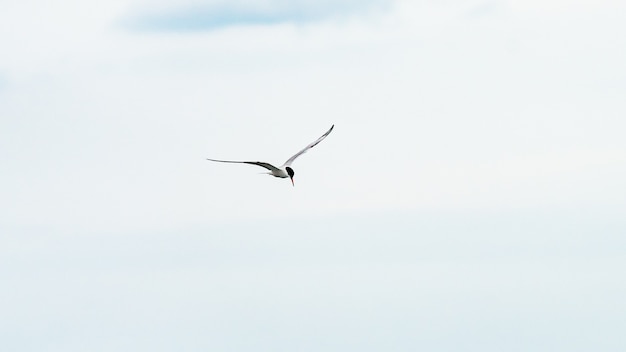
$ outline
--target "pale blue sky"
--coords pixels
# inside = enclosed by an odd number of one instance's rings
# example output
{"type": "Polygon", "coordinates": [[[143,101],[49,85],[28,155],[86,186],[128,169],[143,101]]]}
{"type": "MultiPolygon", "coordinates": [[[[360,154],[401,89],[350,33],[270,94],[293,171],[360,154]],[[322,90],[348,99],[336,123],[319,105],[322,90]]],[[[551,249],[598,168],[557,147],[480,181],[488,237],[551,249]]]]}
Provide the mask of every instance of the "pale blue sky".
{"type": "Polygon", "coordinates": [[[171,3],[165,6],[141,6],[123,22],[129,29],[163,31],[212,31],[235,26],[270,25],[285,23],[303,24],[330,19],[344,18],[377,10],[385,9],[393,2],[388,0],[372,0],[306,1],[240,1],[185,1],[178,3],[171,3]]]}
{"type": "Polygon", "coordinates": [[[626,81],[625,4],[615,1],[577,2],[559,1],[400,1],[343,2],[335,9],[330,2],[258,1],[224,2],[118,0],[102,2],[32,0],[4,4],[0,13],[0,281],[0,341],[12,351],[260,351],[452,351],[623,351],[626,309],[625,257],[626,211],[626,81]],[[334,133],[294,164],[296,184],[262,175],[259,167],[208,163],[205,158],[262,160],[279,164],[333,125],[334,133]],[[208,22],[178,23],[198,7],[208,22]],[[242,21],[249,14],[278,14],[275,21],[242,21]],[[209,14],[222,14],[227,3],[234,22],[219,22],[209,14]]]}

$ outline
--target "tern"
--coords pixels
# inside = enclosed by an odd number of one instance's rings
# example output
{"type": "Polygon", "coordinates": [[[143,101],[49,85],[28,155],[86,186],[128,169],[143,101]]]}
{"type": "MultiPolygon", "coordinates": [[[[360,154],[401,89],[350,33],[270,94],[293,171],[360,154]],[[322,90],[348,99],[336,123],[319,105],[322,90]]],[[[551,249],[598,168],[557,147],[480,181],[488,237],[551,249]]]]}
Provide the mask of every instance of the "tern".
{"type": "Polygon", "coordinates": [[[310,149],[314,147],[318,144],[330,134],[334,127],[334,125],[332,125],[329,130],[316,140],[308,145],[297,153],[291,157],[282,165],[278,167],[266,162],[254,161],[237,161],[223,160],[213,159],[207,158],[207,160],[216,162],[229,163],[238,163],[245,164],[258,165],[270,171],[267,174],[280,178],[285,178],[289,177],[291,181],[293,186],[295,186],[293,178],[295,173],[291,165],[298,157],[305,153],[310,149]]]}

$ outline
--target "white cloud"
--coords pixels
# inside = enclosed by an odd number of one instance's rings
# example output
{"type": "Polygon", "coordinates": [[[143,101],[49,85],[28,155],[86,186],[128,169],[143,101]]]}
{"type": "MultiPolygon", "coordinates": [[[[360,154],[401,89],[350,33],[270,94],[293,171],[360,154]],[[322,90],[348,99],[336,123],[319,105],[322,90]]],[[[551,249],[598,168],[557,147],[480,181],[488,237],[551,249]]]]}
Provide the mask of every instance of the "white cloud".
{"type": "Polygon", "coordinates": [[[623,261],[626,163],[625,121],[626,57],[620,34],[626,32],[620,4],[559,2],[401,1],[385,12],[302,24],[231,27],[208,33],[131,32],[118,24],[146,2],[97,3],[14,2],[0,11],[0,72],[5,79],[0,94],[0,276],[9,290],[0,290],[0,338],[9,350],[178,350],[293,350],[303,346],[321,350],[460,350],[499,351],[513,342],[527,350],[624,350],[620,320],[624,315],[623,261]],[[254,166],[210,164],[204,157],[265,160],[280,163],[334,123],[336,130],[321,144],[296,162],[296,185],[264,175],[254,166]]]}
{"type": "MultiPolygon", "coordinates": [[[[80,227],[101,226],[151,228],[203,222],[206,212],[223,219],[234,216],[269,217],[402,208],[480,208],[558,206],[589,201],[609,204],[607,188],[579,187],[606,178],[616,194],[624,193],[618,181],[623,169],[617,156],[625,149],[619,135],[624,107],[621,97],[624,52],[611,38],[622,23],[607,21],[592,27],[582,27],[572,19],[558,25],[548,21],[533,22],[523,13],[504,6],[477,18],[466,15],[481,2],[447,5],[402,1],[378,18],[354,18],[342,23],[324,22],[301,26],[286,24],[268,27],[234,28],[212,33],[173,34],[128,32],[114,25],[133,4],[122,3],[91,9],[92,17],[82,18],[79,4],[65,16],[57,9],[50,18],[67,18],[66,22],[48,19],[44,26],[25,32],[25,42],[49,42],[57,51],[42,48],[20,49],[13,40],[13,52],[1,64],[11,81],[4,92],[3,149],[15,151],[2,157],[11,170],[3,176],[8,186],[5,207],[15,223],[28,224],[37,213],[37,221],[70,228],[82,219],[80,227]],[[299,162],[295,190],[255,174],[257,170],[204,164],[203,157],[267,159],[279,163],[333,122],[338,126],[324,146],[299,162]],[[267,208],[264,202],[276,192],[290,200],[267,208]],[[607,152],[614,156],[612,163],[597,164],[591,161],[607,152]],[[44,33],[49,24],[53,33],[74,33],[68,37],[44,33]],[[258,198],[249,199],[250,192],[262,192],[258,198]],[[559,179],[571,180],[559,188],[559,179]],[[578,155],[588,155],[577,165],[578,155]],[[271,139],[256,133],[272,133],[271,139]]],[[[26,7],[14,8],[12,15],[27,14],[26,7]]],[[[596,13],[586,20],[600,21],[596,13]]]]}

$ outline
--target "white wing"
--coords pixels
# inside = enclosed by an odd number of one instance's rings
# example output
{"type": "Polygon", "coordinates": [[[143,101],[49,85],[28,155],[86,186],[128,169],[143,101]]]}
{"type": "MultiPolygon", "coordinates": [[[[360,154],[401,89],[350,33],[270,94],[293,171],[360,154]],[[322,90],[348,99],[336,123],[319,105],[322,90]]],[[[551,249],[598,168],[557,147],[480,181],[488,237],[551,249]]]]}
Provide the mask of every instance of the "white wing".
{"type": "Polygon", "coordinates": [[[233,161],[221,160],[211,159],[207,158],[207,160],[216,162],[229,163],[241,163],[246,164],[257,165],[267,169],[274,172],[280,172],[280,169],[270,164],[265,162],[253,161],[233,161]]]}
{"type": "Polygon", "coordinates": [[[315,146],[319,143],[330,134],[334,127],[334,125],[332,125],[330,129],[315,141],[310,144],[300,151],[287,160],[281,167],[290,166],[295,160],[297,158],[315,146]]]}

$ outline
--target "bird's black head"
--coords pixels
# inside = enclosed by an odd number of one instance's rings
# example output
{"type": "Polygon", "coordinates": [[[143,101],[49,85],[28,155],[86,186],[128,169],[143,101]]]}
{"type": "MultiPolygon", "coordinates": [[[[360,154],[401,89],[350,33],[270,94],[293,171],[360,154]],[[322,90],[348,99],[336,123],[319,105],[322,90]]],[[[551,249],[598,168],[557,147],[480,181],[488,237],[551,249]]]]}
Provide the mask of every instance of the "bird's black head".
{"type": "Polygon", "coordinates": [[[293,179],[293,178],[295,174],[294,170],[291,167],[287,167],[285,168],[292,182],[292,185],[296,186],[295,185],[293,179]]]}

